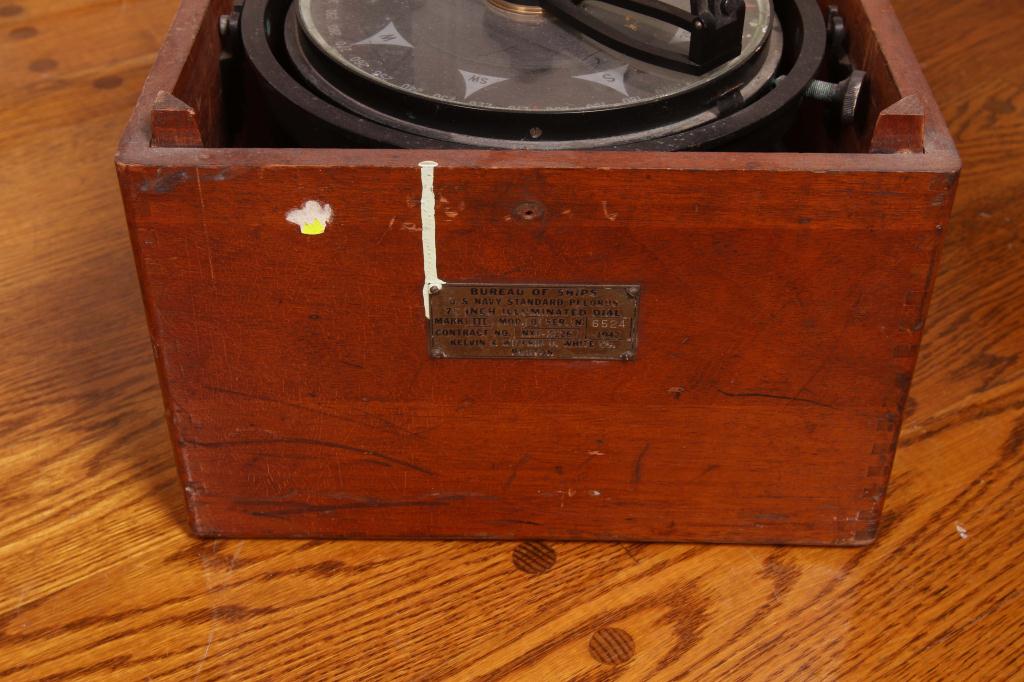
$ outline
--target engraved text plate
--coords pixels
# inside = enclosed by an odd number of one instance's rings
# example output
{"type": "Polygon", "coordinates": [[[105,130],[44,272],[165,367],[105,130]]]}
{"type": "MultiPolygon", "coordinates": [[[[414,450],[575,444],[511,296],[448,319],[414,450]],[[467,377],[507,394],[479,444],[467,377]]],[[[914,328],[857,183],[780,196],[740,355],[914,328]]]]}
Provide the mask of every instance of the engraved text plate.
{"type": "Polygon", "coordinates": [[[636,357],[638,309],[641,287],[633,285],[468,284],[447,283],[430,295],[429,352],[435,358],[566,359],[585,360],[631,360],[636,357]]]}

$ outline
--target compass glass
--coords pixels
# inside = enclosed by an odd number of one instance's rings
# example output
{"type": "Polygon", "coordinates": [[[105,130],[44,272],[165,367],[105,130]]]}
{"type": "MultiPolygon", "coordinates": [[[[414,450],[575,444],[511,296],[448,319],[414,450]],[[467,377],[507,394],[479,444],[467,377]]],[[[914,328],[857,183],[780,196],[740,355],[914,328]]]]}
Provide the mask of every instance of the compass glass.
{"type": "MultiPolygon", "coordinates": [[[[381,86],[448,105],[481,110],[566,113],[620,109],[674,97],[707,86],[750,59],[764,45],[773,23],[770,0],[746,0],[746,14],[741,53],[736,58],[699,76],[657,66],[620,53],[584,35],[547,14],[503,0],[298,0],[299,20],[304,34],[334,63],[381,86]]],[[[687,52],[690,35],[683,29],[594,0],[585,1],[583,9],[655,46],[687,52]]],[[[690,9],[688,0],[665,0],[682,9],[690,9]]]]}

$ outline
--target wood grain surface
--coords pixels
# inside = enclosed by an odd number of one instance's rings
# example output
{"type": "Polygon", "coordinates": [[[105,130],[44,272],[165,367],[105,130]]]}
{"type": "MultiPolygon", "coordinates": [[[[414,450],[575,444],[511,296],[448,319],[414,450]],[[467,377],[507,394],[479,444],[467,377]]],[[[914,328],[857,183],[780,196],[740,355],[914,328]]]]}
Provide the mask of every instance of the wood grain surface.
{"type": "Polygon", "coordinates": [[[171,0],[63,0],[0,2],[0,54],[4,68],[0,100],[0,193],[4,208],[0,237],[0,496],[5,521],[0,529],[0,679],[670,679],[1020,679],[1024,657],[1024,526],[1019,509],[1024,497],[1023,250],[1024,63],[1016,53],[1024,23],[1020,10],[993,17],[991,2],[902,0],[895,3],[960,147],[964,170],[878,542],[865,550],[639,544],[266,541],[197,541],[188,535],[111,159],[118,137],[175,7],[171,0]]]}

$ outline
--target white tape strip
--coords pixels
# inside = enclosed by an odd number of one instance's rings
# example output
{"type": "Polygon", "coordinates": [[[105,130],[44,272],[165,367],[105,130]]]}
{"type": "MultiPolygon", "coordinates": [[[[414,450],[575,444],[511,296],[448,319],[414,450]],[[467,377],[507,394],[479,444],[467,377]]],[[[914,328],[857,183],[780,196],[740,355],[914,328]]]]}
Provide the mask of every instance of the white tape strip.
{"type": "Polygon", "coordinates": [[[438,277],[437,266],[436,229],[435,217],[436,203],[433,186],[434,176],[434,170],[438,164],[433,161],[424,161],[420,163],[422,192],[420,206],[421,213],[422,243],[424,270],[423,296],[425,316],[430,319],[430,291],[432,287],[441,287],[446,283],[438,277]]]}

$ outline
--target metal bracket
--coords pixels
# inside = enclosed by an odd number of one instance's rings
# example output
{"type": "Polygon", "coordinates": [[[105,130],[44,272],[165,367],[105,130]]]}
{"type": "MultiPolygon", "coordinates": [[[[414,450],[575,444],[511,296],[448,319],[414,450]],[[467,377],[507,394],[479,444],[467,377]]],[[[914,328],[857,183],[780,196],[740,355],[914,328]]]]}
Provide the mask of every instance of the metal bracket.
{"type": "Polygon", "coordinates": [[[689,73],[701,74],[739,55],[741,51],[746,6],[744,0],[690,0],[691,12],[657,0],[603,0],[607,4],[658,20],[688,31],[691,37],[688,54],[652,45],[640,40],[621,29],[597,18],[583,8],[584,0],[540,0],[541,6],[587,35],[621,52],[653,64],[689,73]]]}

